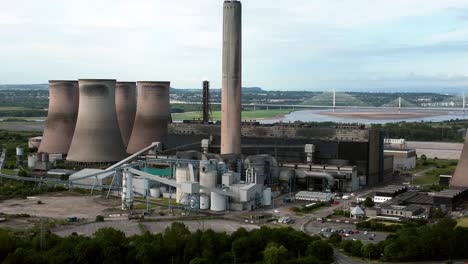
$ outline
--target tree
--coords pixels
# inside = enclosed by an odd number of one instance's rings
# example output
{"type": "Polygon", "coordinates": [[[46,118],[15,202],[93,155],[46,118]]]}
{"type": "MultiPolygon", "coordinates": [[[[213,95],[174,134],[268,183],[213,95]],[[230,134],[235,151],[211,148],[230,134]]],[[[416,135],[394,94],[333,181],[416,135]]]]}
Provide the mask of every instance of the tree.
{"type": "Polygon", "coordinates": [[[279,264],[284,263],[287,259],[288,251],[283,245],[279,246],[273,243],[269,243],[263,252],[264,259],[264,263],[269,264],[279,264]]]}
{"type": "Polygon", "coordinates": [[[342,240],[342,238],[339,234],[335,233],[332,233],[329,238],[329,243],[336,245],[340,244],[342,240]]]}
{"type": "Polygon", "coordinates": [[[322,240],[318,240],[311,243],[310,243],[306,251],[307,255],[313,256],[320,260],[325,261],[329,261],[330,263],[333,259],[333,248],[326,242],[322,240]]]}
{"type": "Polygon", "coordinates": [[[364,206],[368,208],[374,207],[375,205],[374,201],[369,197],[367,197],[364,202],[364,206]]]}

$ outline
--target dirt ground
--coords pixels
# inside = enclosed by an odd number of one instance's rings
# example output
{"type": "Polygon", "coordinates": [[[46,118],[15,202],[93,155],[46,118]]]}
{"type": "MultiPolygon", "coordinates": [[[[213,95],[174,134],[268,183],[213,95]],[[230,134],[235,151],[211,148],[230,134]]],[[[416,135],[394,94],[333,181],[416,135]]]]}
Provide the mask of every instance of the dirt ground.
{"type": "MultiPolygon", "coordinates": [[[[153,233],[162,233],[167,227],[171,225],[172,221],[146,222],[142,222],[140,226],[137,220],[112,220],[110,221],[89,223],[70,227],[57,229],[54,233],[62,237],[71,235],[74,231],[78,234],[89,236],[93,235],[98,229],[106,227],[111,227],[117,230],[121,230],[128,236],[137,234],[141,234],[146,231],[153,233]]],[[[223,232],[232,233],[241,227],[242,227],[248,230],[259,228],[258,226],[234,221],[224,220],[191,220],[183,221],[179,220],[176,222],[182,222],[188,227],[191,232],[195,232],[197,230],[204,230],[211,229],[217,232],[223,232]]]]}
{"type": "Polygon", "coordinates": [[[102,215],[109,214],[109,210],[117,210],[121,202],[117,199],[107,199],[96,196],[87,196],[75,194],[68,192],[59,192],[57,193],[47,194],[30,197],[27,199],[21,199],[19,198],[7,200],[0,203],[0,213],[11,215],[25,214],[36,217],[42,217],[56,219],[65,219],[68,217],[77,217],[83,219],[94,220],[97,215],[102,215]],[[37,203],[40,200],[42,204],[37,203]]]}

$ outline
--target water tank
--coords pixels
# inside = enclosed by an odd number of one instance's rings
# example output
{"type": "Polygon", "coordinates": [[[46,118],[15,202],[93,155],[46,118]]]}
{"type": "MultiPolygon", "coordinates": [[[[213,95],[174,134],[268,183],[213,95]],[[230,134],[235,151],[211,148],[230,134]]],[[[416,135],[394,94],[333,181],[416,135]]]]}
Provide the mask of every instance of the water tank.
{"type": "Polygon", "coordinates": [[[164,143],[168,133],[168,124],[170,121],[170,113],[169,96],[170,82],[137,82],[138,95],[137,104],[137,108],[134,125],[127,149],[128,153],[132,154],[140,150],[154,142],[159,142],[164,143]]]}
{"type": "Polygon", "coordinates": [[[210,206],[211,211],[224,211],[226,210],[227,202],[227,197],[223,195],[213,192],[211,192],[211,208],[210,206]]]}
{"type": "Polygon", "coordinates": [[[75,130],[67,158],[70,161],[92,163],[107,163],[119,161],[127,156],[122,139],[116,114],[115,99],[115,90],[116,80],[79,80],[79,89],[80,95],[78,116],[75,130]]]}
{"type": "Polygon", "coordinates": [[[270,206],[272,202],[272,193],[271,188],[267,188],[263,190],[263,205],[266,206],[270,206]]]}
{"type": "Polygon", "coordinates": [[[51,80],[49,83],[49,102],[47,120],[42,139],[42,141],[39,146],[39,152],[44,152],[58,154],[67,154],[73,137],[77,120],[79,103],[79,90],[77,81],[57,81],[51,80]]]}
{"type": "Polygon", "coordinates": [[[124,145],[127,146],[130,138],[134,123],[136,111],[136,82],[117,82],[116,85],[115,96],[115,100],[117,117],[122,138],[124,145]]]}
{"type": "Polygon", "coordinates": [[[35,154],[32,154],[28,155],[28,168],[33,169],[35,167],[37,160],[37,155],[35,154]]]}
{"type": "Polygon", "coordinates": [[[159,188],[151,188],[150,191],[150,196],[152,197],[159,198],[161,196],[161,192],[159,188]]]}
{"type": "Polygon", "coordinates": [[[205,210],[211,209],[210,208],[210,195],[206,193],[201,193],[200,196],[200,209],[205,210]]]}
{"type": "MultiPolygon", "coordinates": [[[[189,169],[187,166],[180,166],[176,168],[176,183],[178,184],[182,183],[187,182],[190,180],[190,176],[189,169]]],[[[176,191],[176,202],[179,203],[186,203],[185,199],[182,199],[184,195],[181,189],[182,188],[177,188],[176,191]]]]}
{"type": "Polygon", "coordinates": [[[16,156],[23,156],[24,154],[24,149],[21,147],[17,147],[16,150],[16,156]]]}

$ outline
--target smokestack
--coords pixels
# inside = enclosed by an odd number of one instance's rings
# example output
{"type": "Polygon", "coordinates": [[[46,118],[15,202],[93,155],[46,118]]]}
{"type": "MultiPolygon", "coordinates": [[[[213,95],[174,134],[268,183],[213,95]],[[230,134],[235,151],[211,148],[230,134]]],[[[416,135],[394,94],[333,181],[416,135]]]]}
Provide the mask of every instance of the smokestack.
{"type": "Polygon", "coordinates": [[[465,140],[461,154],[458,164],[452,178],[450,182],[450,186],[453,187],[468,187],[468,130],[465,136],[465,140]]]}
{"type": "Polygon", "coordinates": [[[203,101],[203,114],[202,119],[205,124],[209,122],[210,120],[210,100],[209,89],[210,85],[209,81],[205,81],[207,80],[203,81],[203,95],[202,93],[203,101]]]}
{"type": "Polygon", "coordinates": [[[136,111],[136,82],[116,82],[116,95],[115,99],[116,107],[117,117],[122,138],[124,145],[127,146],[130,138],[134,123],[136,111]]]}
{"type": "Polygon", "coordinates": [[[66,155],[69,150],[75,128],[78,113],[79,95],[78,82],[76,81],[49,80],[49,104],[47,121],[42,140],[38,151],[41,152],[66,155]]]}
{"type": "Polygon", "coordinates": [[[137,82],[138,95],[137,102],[137,110],[134,124],[127,151],[130,155],[148,146],[153,142],[159,142],[163,143],[168,133],[168,124],[170,121],[170,111],[169,98],[170,82],[137,82]]]}
{"type": "Polygon", "coordinates": [[[67,160],[78,162],[105,163],[118,161],[126,157],[125,147],[124,147],[118,123],[115,104],[115,94],[116,80],[90,80],[79,80],[79,89],[80,95],[77,121],[67,160]]]}
{"type": "Polygon", "coordinates": [[[241,154],[241,63],[241,44],[242,40],[241,23],[241,2],[237,1],[224,1],[223,28],[223,46],[222,69],[222,92],[221,106],[222,110],[221,117],[221,154],[241,154]]]}

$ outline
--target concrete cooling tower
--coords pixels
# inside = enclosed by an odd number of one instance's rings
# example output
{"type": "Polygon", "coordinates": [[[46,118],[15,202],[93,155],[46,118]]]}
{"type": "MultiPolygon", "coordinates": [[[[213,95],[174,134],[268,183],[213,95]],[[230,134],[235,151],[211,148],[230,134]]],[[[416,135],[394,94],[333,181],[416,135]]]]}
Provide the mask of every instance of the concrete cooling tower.
{"type": "Polygon", "coordinates": [[[51,80],[49,83],[49,102],[48,115],[45,129],[43,135],[42,141],[39,147],[39,152],[43,152],[55,154],[67,154],[72,140],[78,113],[79,96],[78,81],[61,81],[51,80]]]}
{"type": "Polygon", "coordinates": [[[465,136],[465,140],[464,144],[459,161],[453,176],[450,182],[450,186],[453,187],[468,187],[468,132],[465,136]]]}
{"type": "Polygon", "coordinates": [[[122,139],[118,123],[115,104],[115,94],[116,80],[79,80],[79,89],[80,95],[78,116],[74,134],[67,159],[68,161],[92,163],[105,163],[118,161],[126,157],[125,148],[122,139]]]}
{"type": "Polygon", "coordinates": [[[241,154],[241,73],[242,58],[241,49],[242,38],[241,7],[241,2],[237,1],[224,1],[223,26],[223,41],[222,64],[221,118],[221,154],[241,154]]]}
{"type": "Polygon", "coordinates": [[[115,98],[117,117],[123,142],[126,147],[130,138],[134,123],[135,116],[136,112],[136,82],[117,82],[116,85],[115,98]]]}
{"type": "Polygon", "coordinates": [[[138,95],[137,104],[137,111],[133,128],[127,150],[130,155],[140,150],[154,142],[159,142],[163,143],[168,133],[168,124],[170,121],[170,115],[169,96],[170,82],[137,82],[138,95]]]}

